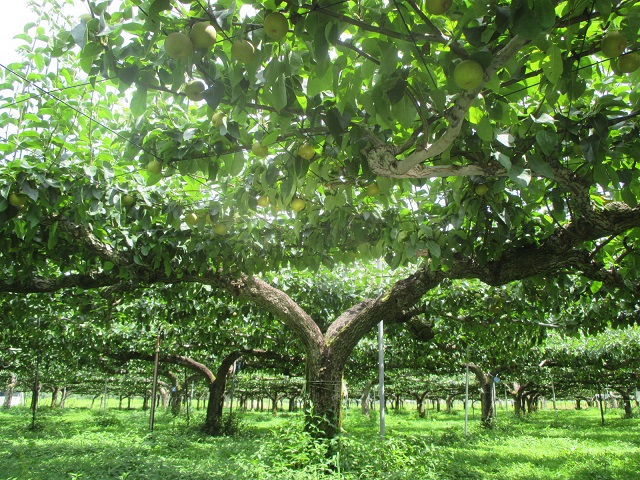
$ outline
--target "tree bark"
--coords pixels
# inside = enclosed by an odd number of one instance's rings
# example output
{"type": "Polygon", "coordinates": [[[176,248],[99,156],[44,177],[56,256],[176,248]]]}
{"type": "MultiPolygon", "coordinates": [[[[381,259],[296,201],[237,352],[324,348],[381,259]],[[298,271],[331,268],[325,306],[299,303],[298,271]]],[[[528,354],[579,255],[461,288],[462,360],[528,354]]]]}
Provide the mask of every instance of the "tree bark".
{"type": "Polygon", "coordinates": [[[480,386],[481,392],[480,398],[481,402],[481,421],[484,426],[492,427],[494,419],[492,389],[494,376],[490,373],[484,373],[476,364],[469,364],[469,369],[475,376],[480,386]]]}
{"type": "Polygon", "coordinates": [[[15,374],[11,374],[10,381],[6,384],[5,391],[5,396],[3,406],[3,408],[8,409],[11,407],[11,403],[14,392],[17,385],[17,378],[15,374]]]}
{"type": "Polygon", "coordinates": [[[52,410],[57,408],[58,406],[58,398],[60,391],[60,387],[56,386],[52,386],[50,387],[52,392],[51,401],[50,407],[52,410]]]}
{"type": "Polygon", "coordinates": [[[370,413],[368,398],[369,398],[371,389],[374,384],[373,380],[368,381],[363,390],[360,400],[361,404],[360,406],[362,415],[369,417],[370,413]]]}
{"type": "Polygon", "coordinates": [[[223,358],[222,362],[217,371],[216,377],[212,379],[209,385],[209,398],[205,422],[203,426],[203,430],[212,435],[220,435],[224,433],[223,414],[224,400],[224,396],[228,374],[231,370],[235,361],[242,356],[242,352],[233,352],[223,358]]]}

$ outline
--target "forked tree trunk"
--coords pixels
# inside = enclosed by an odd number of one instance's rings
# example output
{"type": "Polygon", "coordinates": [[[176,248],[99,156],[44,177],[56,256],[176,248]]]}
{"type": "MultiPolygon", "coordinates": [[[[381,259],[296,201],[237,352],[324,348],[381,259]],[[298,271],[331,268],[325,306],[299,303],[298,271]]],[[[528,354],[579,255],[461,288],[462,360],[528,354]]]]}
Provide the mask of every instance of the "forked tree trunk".
{"type": "Polygon", "coordinates": [[[374,383],[371,379],[365,386],[361,395],[360,401],[361,405],[361,414],[368,417],[370,414],[369,402],[368,401],[370,395],[371,389],[374,383]]]}
{"type": "Polygon", "coordinates": [[[491,427],[493,424],[494,417],[493,406],[493,380],[494,376],[490,373],[484,373],[476,364],[469,364],[469,368],[474,374],[480,386],[481,392],[480,396],[481,404],[481,421],[484,426],[491,427]]]}
{"type": "Polygon", "coordinates": [[[424,418],[426,414],[425,409],[424,403],[429,392],[428,390],[418,394],[419,393],[414,393],[413,395],[416,401],[416,408],[418,415],[419,418],[424,418]]]}
{"type": "Polygon", "coordinates": [[[71,395],[71,391],[65,387],[63,387],[61,393],[61,397],[59,405],[60,410],[65,408],[66,401],[69,397],[71,395]]]}
{"type": "Polygon", "coordinates": [[[209,397],[205,422],[203,426],[203,430],[212,435],[220,435],[224,433],[223,428],[223,420],[224,396],[228,375],[232,368],[234,363],[242,354],[239,352],[234,352],[224,357],[215,377],[210,381],[209,388],[209,397]]]}
{"type": "Polygon", "coordinates": [[[325,355],[323,355],[320,363],[316,365],[308,365],[308,377],[307,384],[312,407],[308,416],[306,429],[314,436],[320,438],[332,438],[338,435],[342,429],[342,405],[341,398],[342,382],[345,363],[339,361],[336,355],[330,355],[331,349],[326,349],[325,355]]]}
{"type": "Polygon", "coordinates": [[[382,321],[393,323],[408,321],[418,313],[412,309],[425,293],[439,284],[442,274],[422,267],[413,274],[395,283],[391,289],[375,299],[366,299],[342,313],[323,333],[311,316],[307,313],[284,292],[255,277],[241,276],[233,278],[221,277],[221,283],[233,295],[250,301],[278,317],[302,343],[306,354],[307,387],[311,406],[306,428],[316,437],[333,438],[341,431],[342,424],[341,407],[341,392],[343,371],[349,356],[360,340],[382,321]]]}

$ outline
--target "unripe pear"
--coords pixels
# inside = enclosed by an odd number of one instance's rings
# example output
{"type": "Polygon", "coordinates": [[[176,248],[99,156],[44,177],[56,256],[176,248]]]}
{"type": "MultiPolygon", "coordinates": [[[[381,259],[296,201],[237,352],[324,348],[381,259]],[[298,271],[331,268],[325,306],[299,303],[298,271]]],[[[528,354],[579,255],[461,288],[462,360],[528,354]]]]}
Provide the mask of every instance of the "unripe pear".
{"type": "Polygon", "coordinates": [[[274,40],[279,40],[285,37],[287,33],[289,28],[289,24],[287,19],[282,13],[278,12],[272,12],[267,15],[264,20],[264,24],[263,24],[265,33],[268,37],[274,40]]]}
{"type": "Polygon", "coordinates": [[[231,52],[232,58],[244,64],[249,63],[254,59],[255,55],[255,48],[252,43],[247,40],[238,40],[233,43],[231,47],[231,52]]]}
{"type": "Polygon", "coordinates": [[[445,13],[452,6],[453,2],[452,0],[425,0],[425,7],[427,12],[433,15],[441,15],[445,13]]]}
{"type": "Polygon", "coordinates": [[[184,92],[188,99],[194,101],[198,101],[203,99],[203,92],[205,91],[205,87],[204,83],[198,80],[192,80],[184,87],[184,92]]]}
{"type": "Polygon", "coordinates": [[[604,55],[608,58],[614,58],[620,56],[624,51],[628,43],[627,38],[617,31],[611,31],[606,34],[603,38],[601,44],[601,50],[604,55]]]}
{"type": "Polygon", "coordinates": [[[297,154],[301,157],[306,160],[310,160],[314,157],[316,153],[312,145],[311,145],[307,143],[303,143],[298,147],[297,154]]]}
{"type": "Polygon", "coordinates": [[[211,118],[212,124],[217,128],[221,127],[224,123],[225,114],[222,112],[218,111],[213,114],[211,118]]]}
{"type": "Polygon", "coordinates": [[[296,213],[300,211],[305,208],[306,204],[306,200],[299,198],[294,198],[291,203],[291,207],[296,213]]]}
{"type": "Polygon", "coordinates": [[[191,227],[195,226],[198,222],[198,216],[195,212],[191,212],[187,214],[186,213],[184,220],[187,225],[191,227]]]}
{"type": "Polygon", "coordinates": [[[203,49],[207,50],[212,48],[216,41],[217,33],[214,26],[210,23],[205,21],[206,22],[199,22],[193,25],[189,36],[195,48],[203,49]]]}
{"type": "Polygon", "coordinates": [[[618,67],[621,72],[626,73],[631,73],[640,68],[640,54],[633,52],[621,56],[618,61],[618,67]]]}
{"type": "Polygon", "coordinates": [[[179,60],[186,58],[193,53],[194,46],[189,36],[179,32],[174,32],[167,37],[164,45],[165,51],[169,57],[179,60]]]}
{"type": "Polygon", "coordinates": [[[263,158],[267,156],[269,152],[268,147],[265,146],[258,142],[257,142],[252,145],[252,146],[251,150],[253,154],[259,157],[263,158]]]}
{"type": "Polygon", "coordinates": [[[470,59],[462,61],[458,64],[456,66],[453,73],[454,81],[459,88],[466,90],[472,90],[481,85],[484,75],[484,71],[481,65],[477,61],[470,59]]]}
{"type": "Polygon", "coordinates": [[[134,205],[136,201],[135,197],[129,194],[123,194],[121,198],[121,204],[125,207],[130,207],[134,205]]]}
{"type": "Polygon", "coordinates": [[[152,174],[161,174],[162,172],[163,164],[157,160],[153,160],[149,161],[146,167],[147,171],[152,174]]]}
{"type": "Polygon", "coordinates": [[[216,223],[218,224],[213,225],[213,232],[217,235],[225,235],[227,232],[227,228],[225,224],[221,223],[216,223]]]}

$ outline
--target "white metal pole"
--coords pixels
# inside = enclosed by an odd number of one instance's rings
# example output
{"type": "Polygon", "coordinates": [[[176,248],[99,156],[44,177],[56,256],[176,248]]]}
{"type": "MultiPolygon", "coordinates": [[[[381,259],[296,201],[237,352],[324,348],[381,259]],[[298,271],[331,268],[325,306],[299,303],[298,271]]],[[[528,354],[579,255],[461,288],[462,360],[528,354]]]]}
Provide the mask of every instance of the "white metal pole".
{"type": "Polygon", "coordinates": [[[496,389],[495,384],[496,386],[495,377],[492,383],[492,391],[493,411],[493,416],[494,420],[497,419],[496,397],[496,389]]]}
{"type": "Polygon", "coordinates": [[[104,415],[106,415],[107,403],[107,391],[108,377],[105,377],[104,390],[103,399],[104,397],[103,414],[104,415]]]}
{"type": "Polygon", "coordinates": [[[384,380],[384,355],[383,332],[383,321],[380,321],[378,325],[378,344],[379,376],[379,391],[380,413],[380,437],[384,439],[385,433],[385,403],[384,380]]]}
{"type": "Polygon", "coordinates": [[[557,421],[558,414],[556,406],[556,398],[554,385],[552,377],[551,379],[551,384],[553,399],[553,404],[555,419],[557,421]]]}
{"type": "Polygon", "coordinates": [[[156,398],[158,377],[158,372],[159,354],[160,348],[161,336],[160,331],[157,336],[155,351],[154,364],[152,386],[151,398],[150,421],[149,428],[152,433],[154,429],[155,413],[156,398]]]}
{"type": "Polygon", "coordinates": [[[469,371],[468,354],[467,357],[466,371],[465,380],[465,408],[464,427],[464,431],[466,437],[468,434],[468,421],[469,399],[469,371]]]}

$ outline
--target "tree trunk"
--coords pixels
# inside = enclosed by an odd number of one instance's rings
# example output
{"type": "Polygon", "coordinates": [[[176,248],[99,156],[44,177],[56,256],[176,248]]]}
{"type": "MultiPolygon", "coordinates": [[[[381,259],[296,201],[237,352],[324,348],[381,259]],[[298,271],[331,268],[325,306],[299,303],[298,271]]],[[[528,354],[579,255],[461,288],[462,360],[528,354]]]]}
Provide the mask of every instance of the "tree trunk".
{"type": "Polygon", "coordinates": [[[143,396],[143,401],[142,410],[145,411],[149,409],[149,401],[150,397],[149,392],[145,391],[144,395],[143,396]]]}
{"type": "Polygon", "coordinates": [[[61,397],[59,405],[60,410],[65,408],[65,406],[67,398],[71,395],[71,391],[66,388],[68,387],[63,387],[61,393],[61,397]]]}
{"type": "Polygon", "coordinates": [[[514,415],[517,416],[521,416],[523,413],[523,402],[522,391],[518,390],[514,397],[514,415]]]}
{"type": "Polygon", "coordinates": [[[176,385],[171,388],[171,393],[170,397],[171,411],[174,416],[178,416],[181,412],[182,400],[182,394],[181,390],[179,386],[176,385]]]}
{"type": "Polygon", "coordinates": [[[364,388],[360,399],[361,405],[361,411],[362,415],[369,417],[370,413],[368,398],[369,398],[371,389],[373,385],[373,381],[368,381],[364,388]]]}
{"type": "Polygon", "coordinates": [[[451,413],[453,408],[455,396],[449,395],[446,399],[446,413],[449,414],[451,413]]]}
{"type": "Polygon", "coordinates": [[[577,398],[576,399],[576,410],[581,410],[581,400],[583,400],[579,397],[577,398]]]}
{"type": "Polygon", "coordinates": [[[228,375],[232,368],[234,363],[241,355],[238,351],[225,356],[218,370],[214,380],[209,383],[209,397],[205,422],[202,428],[206,432],[211,435],[218,436],[224,434],[223,421],[224,396],[228,375]]]}
{"type": "Polygon", "coordinates": [[[5,396],[3,406],[5,409],[9,409],[11,407],[11,403],[14,392],[17,382],[16,376],[12,373],[10,380],[7,384],[5,390],[5,396]]]}
{"type": "Polygon", "coordinates": [[[314,365],[313,358],[307,361],[308,378],[307,382],[311,404],[310,413],[307,417],[306,429],[314,436],[320,438],[332,438],[338,435],[342,429],[342,406],[341,397],[343,374],[346,361],[341,362],[330,348],[326,348],[318,363],[314,365]]]}
{"type": "Polygon", "coordinates": [[[60,387],[56,386],[51,386],[52,392],[51,403],[50,407],[52,410],[57,408],[58,404],[58,398],[60,390],[60,387]]]}
{"type": "Polygon", "coordinates": [[[628,419],[633,417],[633,413],[630,394],[623,390],[620,389],[616,391],[620,394],[624,410],[624,418],[628,419]]]}
{"type": "Polygon", "coordinates": [[[486,379],[481,386],[481,406],[482,412],[481,417],[481,421],[483,425],[490,427],[493,425],[493,409],[492,386],[492,379],[486,379]]]}

